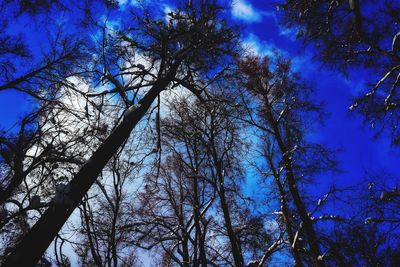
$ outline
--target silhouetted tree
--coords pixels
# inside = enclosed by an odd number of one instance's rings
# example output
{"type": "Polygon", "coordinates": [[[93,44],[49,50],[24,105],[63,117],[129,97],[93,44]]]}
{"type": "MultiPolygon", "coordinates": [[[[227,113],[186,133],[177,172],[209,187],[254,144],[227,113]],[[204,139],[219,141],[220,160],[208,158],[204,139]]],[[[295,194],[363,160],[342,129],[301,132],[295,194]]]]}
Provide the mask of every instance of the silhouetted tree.
{"type": "Polygon", "coordinates": [[[87,195],[87,199],[80,208],[81,214],[81,223],[78,227],[77,231],[81,234],[80,243],[82,244],[77,246],[76,250],[82,265],[92,264],[98,266],[130,266],[138,264],[134,245],[130,241],[131,239],[130,234],[131,228],[127,225],[132,224],[133,218],[131,215],[134,199],[130,197],[134,195],[127,190],[134,188],[135,177],[142,164],[136,162],[135,155],[138,151],[127,149],[122,153],[118,153],[109,163],[103,171],[100,178],[96,182],[97,191],[91,190],[87,195]]]}
{"type": "MultiPolygon", "coordinates": [[[[152,18],[147,12],[136,21],[138,27],[131,28],[126,32],[119,32],[109,35],[109,41],[101,45],[99,51],[103,51],[97,59],[103,66],[95,65],[97,72],[102,74],[100,81],[112,85],[113,89],[99,93],[100,96],[114,93],[118,93],[126,108],[122,120],[81,168],[66,186],[61,201],[52,201],[49,207],[32,228],[4,261],[3,266],[12,266],[16,265],[33,266],[38,260],[92,185],[109,159],[115,154],[128,137],[130,133],[150,107],[161,91],[165,90],[172,86],[180,84],[185,87],[185,81],[191,82],[202,76],[206,75],[209,70],[218,68],[221,58],[225,59],[223,64],[229,61],[227,57],[235,51],[236,41],[236,35],[219,16],[220,8],[211,1],[202,1],[194,4],[190,2],[168,15],[168,22],[163,18],[159,20],[152,18]],[[135,55],[144,57],[148,63],[149,67],[139,64],[130,64],[118,65],[125,59],[133,60],[135,55]],[[139,100],[138,95],[139,90],[149,87],[148,89],[139,100]],[[124,80],[124,75],[131,75],[128,81],[124,80]]],[[[92,94],[86,94],[92,97],[97,96],[92,94]]],[[[186,87],[193,92],[192,87],[186,87]]]]}
{"type": "Polygon", "coordinates": [[[332,170],[335,162],[330,159],[328,151],[319,145],[308,142],[305,135],[309,123],[319,117],[319,107],[311,101],[308,94],[310,90],[304,82],[302,83],[296,73],[292,72],[290,66],[290,61],[284,60],[278,56],[272,63],[268,58],[261,59],[252,55],[238,62],[239,71],[242,78],[240,85],[244,86],[251,96],[243,92],[243,102],[248,113],[247,121],[261,132],[262,147],[261,151],[265,159],[268,170],[262,173],[267,176],[272,177],[276,186],[281,208],[281,218],[285,226],[291,248],[295,267],[310,264],[317,266],[326,266],[321,252],[320,241],[308,208],[304,199],[304,194],[301,189],[305,182],[319,172],[332,170]],[[255,104],[249,105],[249,101],[255,104]],[[250,100],[245,99],[249,96],[250,100]]]}

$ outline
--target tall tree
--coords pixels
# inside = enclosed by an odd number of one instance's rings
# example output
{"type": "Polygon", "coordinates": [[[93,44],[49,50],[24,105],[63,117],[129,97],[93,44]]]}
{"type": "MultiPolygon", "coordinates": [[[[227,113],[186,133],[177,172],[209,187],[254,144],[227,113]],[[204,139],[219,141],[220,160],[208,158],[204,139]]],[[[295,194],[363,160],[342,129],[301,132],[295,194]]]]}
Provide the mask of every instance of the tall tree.
{"type": "MultiPolygon", "coordinates": [[[[238,233],[235,229],[234,221],[232,217],[233,211],[230,207],[234,207],[234,197],[227,192],[237,192],[237,188],[238,181],[231,180],[232,176],[237,178],[241,177],[237,160],[239,153],[238,146],[240,145],[238,130],[233,121],[227,115],[229,112],[229,105],[220,105],[224,102],[215,102],[211,99],[202,108],[200,103],[193,105],[199,107],[195,109],[191,108],[189,103],[181,102],[182,105],[173,104],[173,110],[178,118],[178,124],[175,126],[173,121],[168,122],[167,136],[173,136],[185,144],[185,147],[189,147],[191,151],[199,149],[205,153],[201,157],[203,158],[206,169],[202,170],[204,178],[210,180],[219,200],[219,205],[223,215],[224,229],[229,240],[229,244],[233,257],[235,266],[243,266],[244,264],[242,248],[238,233]]],[[[221,100],[225,97],[222,94],[214,98],[221,100]]],[[[191,163],[193,170],[200,169],[191,163]]],[[[193,173],[193,177],[197,177],[199,174],[193,173]]],[[[195,160],[195,157],[189,157],[190,160],[195,160]]]]}
{"type": "Polygon", "coordinates": [[[149,243],[163,244],[163,248],[172,260],[183,266],[197,266],[218,265],[225,261],[231,261],[229,254],[233,255],[234,265],[243,256],[239,244],[239,237],[234,228],[232,214],[234,205],[228,205],[228,200],[233,201],[235,189],[228,186],[228,178],[234,169],[233,164],[234,159],[233,144],[227,145],[235,137],[229,138],[230,134],[235,135],[234,130],[225,123],[219,108],[210,102],[204,103],[192,99],[174,98],[168,104],[169,114],[161,121],[162,149],[165,160],[161,166],[160,172],[157,176],[157,167],[153,175],[159,178],[149,177],[142,198],[146,205],[142,204],[143,210],[139,215],[147,221],[146,226],[141,232],[147,240],[154,240],[149,243]],[[216,235],[220,233],[227,236],[229,251],[223,251],[214,244],[217,240],[216,235]],[[225,162],[231,161],[232,166],[220,166],[220,171],[224,178],[215,174],[216,162],[212,155],[225,162]],[[212,211],[217,208],[223,210],[222,218],[212,211]],[[233,193],[226,193],[228,187],[233,193]],[[224,226],[218,225],[223,222],[224,226]]]}
{"type": "Polygon", "coordinates": [[[157,68],[152,73],[140,64],[128,66],[124,74],[131,74],[140,73],[138,78],[142,77],[141,82],[135,84],[138,79],[131,79],[130,84],[126,84],[120,69],[116,60],[110,67],[106,59],[111,59],[110,55],[102,53],[99,57],[104,61],[102,75],[115,88],[102,94],[117,92],[127,108],[121,121],[70,181],[63,192],[63,201],[52,201],[44,214],[5,260],[2,266],[34,266],[73,211],[79,204],[107,162],[118,150],[161,92],[173,85],[182,84],[185,88],[185,81],[193,81],[197,77],[206,75],[209,70],[214,69],[223,58],[226,63],[226,57],[234,52],[236,35],[219,16],[220,8],[212,1],[202,1],[194,4],[190,2],[168,16],[168,22],[163,19],[152,19],[148,13],[137,20],[138,27],[132,27],[130,33],[118,33],[106,44],[116,49],[118,59],[132,58],[132,53],[144,56],[149,62],[151,67],[157,68]],[[141,99],[137,102],[136,94],[129,99],[129,93],[145,87],[150,87],[141,99]]]}
{"type": "Polygon", "coordinates": [[[324,148],[319,145],[308,142],[305,137],[306,126],[312,119],[318,118],[318,106],[311,102],[308,95],[309,91],[306,85],[301,83],[297,74],[291,71],[290,62],[279,57],[271,60],[250,56],[240,61],[238,65],[242,80],[240,84],[250,93],[250,98],[256,98],[256,105],[249,106],[245,97],[247,92],[243,94],[248,115],[247,121],[261,132],[261,150],[269,170],[264,173],[274,179],[279,197],[281,209],[281,216],[285,226],[291,248],[295,266],[302,266],[310,264],[317,266],[326,266],[321,251],[320,240],[303,195],[301,189],[305,179],[309,179],[322,170],[329,171],[334,165],[334,161],[330,160],[324,148]],[[299,239],[303,239],[303,245],[300,243],[299,239]]]}

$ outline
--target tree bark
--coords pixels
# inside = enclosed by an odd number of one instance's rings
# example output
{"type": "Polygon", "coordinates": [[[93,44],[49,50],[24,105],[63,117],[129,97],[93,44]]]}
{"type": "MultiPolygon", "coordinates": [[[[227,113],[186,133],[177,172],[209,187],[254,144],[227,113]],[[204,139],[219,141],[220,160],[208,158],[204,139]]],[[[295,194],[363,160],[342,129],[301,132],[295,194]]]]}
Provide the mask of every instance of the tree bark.
{"type": "Polygon", "coordinates": [[[290,213],[287,206],[286,199],[282,183],[281,182],[277,176],[275,178],[276,183],[278,187],[280,196],[281,208],[283,215],[286,228],[291,246],[292,253],[294,260],[294,267],[302,267],[301,257],[300,257],[296,244],[294,243],[295,241],[294,234],[292,229],[292,225],[290,221],[290,213]]]}
{"type": "Polygon", "coordinates": [[[224,219],[225,223],[225,225],[230,242],[233,256],[235,264],[235,267],[242,267],[244,266],[244,262],[243,257],[241,251],[240,244],[232,225],[230,214],[228,206],[225,195],[225,190],[223,185],[219,190],[220,192],[219,196],[220,194],[221,205],[223,212],[224,219]]]}
{"type": "Polygon", "coordinates": [[[193,185],[194,195],[194,219],[196,231],[196,239],[198,243],[199,254],[199,258],[200,264],[196,264],[199,266],[201,264],[202,267],[207,267],[207,261],[205,251],[204,241],[204,237],[205,233],[203,234],[201,229],[200,220],[201,216],[200,211],[199,205],[200,207],[199,201],[198,186],[198,182],[197,173],[194,177],[193,185]]]}
{"type": "Polygon", "coordinates": [[[145,114],[153,102],[159,94],[169,83],[169,79],[162,79],[155,83],[149,91],[139,102],[135,110],[128,110],[123,120],[100,146],[81,168],[68,185],[69,191],[68,196],[70,203],[60,205],[52,201],[49,207],[46,211],[13,251],[6,259],[2,265],[3,267],[22,266],[26,267],[35,266],[64,224],[87,192],[111,157],[115,154],[129,136],[133,129],[145,114]]]}
{"type": "Polygon", "coordinates": [[[308,214],[305,206],[297,188],[295,176],[292,169],[293,163],[288,153],[288,149],[287,149],[276,121],[275,121],[270,110],[267,115],[267,118],[272,127],[279,149],[282,156],[282,160],[286,170],[286,177],[288,182],[289,188],[290,193],[293,199],[294,204],[304,225],[305,232],[307,236],[311,254],[314,266],[319,267],[326,267],[323,261],[319,260],[319,256],[321,255],[319,245],[318,239],[311,220],[308,214]]]}
{"type": "MultiPolygon", "coordinates": [[[[244,267],[244,261],[241,248],[240,240],[233,229],[232,222],[225,191],[224,178],[223,170],[215,145],[215,137],[213,129],[210,134],[211,142],[211,147],[208,148],[211,154],[211,156],[215,166],[216,175],[217,191],[220,199],[220,203],[223,213],[224,220],[225,226],[230,243],[235,267],[244,267]]],[[[213,124],[213,119],[210,123],[213,124]]]]}

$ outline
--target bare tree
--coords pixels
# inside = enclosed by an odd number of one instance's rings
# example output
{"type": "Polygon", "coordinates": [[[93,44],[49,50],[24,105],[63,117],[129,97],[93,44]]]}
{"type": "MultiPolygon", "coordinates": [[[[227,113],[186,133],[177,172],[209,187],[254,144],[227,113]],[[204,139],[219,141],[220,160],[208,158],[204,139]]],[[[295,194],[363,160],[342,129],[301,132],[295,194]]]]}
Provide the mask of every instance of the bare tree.
{"type": "MultiPolygon", "coordinates": [[[[15,243],[18,243],[29,230],[31,226],[42,214],[52,200],[60,201],[64,189],[70,175],[74,173],[85,160],[87,152],[106,137],[107,131],[103,124],[97,122],[97,117],[92,114],[91,119],[83,120],[85,113],[72,110],[68,107],[67,102],[63,100],[42,108],[41,112],[36,112],[23,119],[22,128],[17,134],[8,134],[1,152],[4,159],[3,168],[4,166],[2,185],[8,195],[4,199],[2,206],[3,212],[0,225],[2,238],[6,237],[3,249],[5,249],[4,257],[8,254],[15,243]],[[79,129],[74,128],[79,125],[79,129]]],[[[111,114],[107,113],[109,119],[111,114]]]]}
{"type": "MultiPolygon", "coordinates": [[[[241,197],[240,188],[240,179],[242,175],[239,160],[244,143],[242,142],[238,128],[238,121],[232,114],[236,112],[232,105],[232,100],[223,94],[216,94],[204,103],[194,103],[196,108],[192,108],[189,100],[173,102],[169,105],[173,112],[172,118],[178,119],[178,123],[171,119],[165,122],[164,134],[171,139],[179,140],[178,144],[174,144],[175,150],[180,147],[180,141],[186,149],[186,157],[180,156],[194,173],[190,176],[205,179],[209,184],[218,198],[218,205],[222,212],[223,226],[215,225],[216,229],[221,228],[221,232],[227,235],[234,265],[244,265],[241,236],[245,239],[250,238],[251,226],[246,226],[250,218],[242,213],[244,211],[238,206],[237,199],[241,197]],[[201,164],[198,163],[201,158],[201,164]]],[[[198,191],[194,187],[194,192],[198,191]]]]}
{"type": "Polygon", "coordinates": [[[304,136],[306,120],[318,119],[318,107],[309,100],[307,86],[301,83],[295,73],[290,70],[290,62],[277,57],[276,62],[271,62],[266,58],[262,59],[250,56],[239,62],[239,67],[243,79],[241,83],[250,94],[250,98],[256,98],[256,104],[249,107],[246,92],[242,93],[248,116],[247,121],[261,132],[262,148],[261,150],[266,162],[268,170],[262,173],[274,179],[279,197],[281,209],[281,217],[286,229],[295,265],[302,266],[309,263],[305,260],[308,256],[303,253],[304,248],[309,255],[313,266],[325,266],[320,246],[320,241],[303,196],[301,194],[301,184],[322,170],[326,171],[334,168],[334,161],[327,157],[328,153],[324,148],[319,145],[308,142],[304,136]],[[302,245],[299,239],[304,239],[308,242],[302,245]]]}
{"type": "Polygon", "coordinates": [[[136,228],[138,245],[146,249],[161,248],[173,263],[179,266],[214,266],[243,264],[246,252],[257,254],[266,249],[266,243],[270,243],[270,236],[264,228],[263,219],[252,216],[250,210],[239,207],[244,204],[240,190],[242,173],[239,159],[244,147],[239,128],[239,121],[234,115],[235,109],[232,101],[222,94],[213,95],[210,93],[206,101],[202,102],[194,99],[180,96],[169,100],[166,108],[170,112],[160,121],[162,161],[159,167],[154,167],[146,182],[137,214],[136,228]]]}
{"type": "Polygon", "coordinates": [[[186,4],[183,8],[169,14],[169,22],[163,20],[152,20],[148,12],[136,21],[139,27],[132,29],[130,34],[120,32],[115,34],[108,43],[110,50],[103,52],[114,51],[119,52],[118,59],[132,59],[132,53],[144,56],[149,62],[155,72],[150,72],[146,67],[140,64],[128,66],[127,70],[118,68],[118,61],[114,61],[114,65],[108,66],[107,59],[111,59],[113,54],[100,54],[98,58],[103,62],[102,76],[108,83],[113,85],[114,89],[102,92],[98,95],[118,93],[126,107],[122,120],[81,168],[67,185],[63,198],[63,202],[52,201],[46,211],[21,242],[4,261],[3,266],[12,266],[16,265],[33,266],[44,252],[70,215],[83,198],[105,165],[126,140],[132,130],[146,113],[160,92],[175,84],[182,84],[187,80],[206,74],[208,70],[215,68],[222,57],[231,54],[235,49],[235,34],[219,17],[220,8],[212,2],[206,1],[186,4]],[[138,102],[138,89],[150,87],[138,102]],[[123,77],[124,74],[134,76],[127,84],[123,77]],[[138,37],[133,40],[132,36],[138,37]]]}
{"type": "Polygon", "coordinates": [[[118,153],[105,168],[96,184],[99,189],[99,191],[89,192],[87,199],[80,208],[81,214],[81,225],[77,226],[82,237],[76,249],[82,264],[93,264],[97,266],[131,266],[134,264],[138,264],[134,246],[130,242],[130,228],[126,226],[132,223],[133,218],[131,214],[134,193],[128,191],[135,187],[135,178],[140,168],[141,164],[135,162],[135,150],[127,150],[122,153],[118,153]]]}

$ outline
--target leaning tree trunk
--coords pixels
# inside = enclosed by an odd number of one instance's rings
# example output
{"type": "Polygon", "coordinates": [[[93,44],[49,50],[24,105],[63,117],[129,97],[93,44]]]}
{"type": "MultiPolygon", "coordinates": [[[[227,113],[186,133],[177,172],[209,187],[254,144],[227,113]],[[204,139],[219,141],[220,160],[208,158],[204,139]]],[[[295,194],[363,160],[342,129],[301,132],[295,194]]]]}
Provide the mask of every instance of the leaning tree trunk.
{"type": "Polygon", "coordinates": [[[175,75],[176,69],[167,76],[170,77],[157,81],[145,96],[138,103],[127,110],[123,120],[108,137],[104,142],[85,163],[67,186],[69,192],[65,195],[66,201],[62,204],[52,201],[49,207],[37,222],[2,264],[3,267],[22,266],[26,267],[35,266],[60,230],[74,210],[79,204],[104,167],[112,156],[116,153],[129,136],[133,129],[145,114],[153,102],[164,88],[165,89],[171,79],[175,75]]]}

